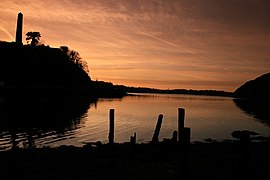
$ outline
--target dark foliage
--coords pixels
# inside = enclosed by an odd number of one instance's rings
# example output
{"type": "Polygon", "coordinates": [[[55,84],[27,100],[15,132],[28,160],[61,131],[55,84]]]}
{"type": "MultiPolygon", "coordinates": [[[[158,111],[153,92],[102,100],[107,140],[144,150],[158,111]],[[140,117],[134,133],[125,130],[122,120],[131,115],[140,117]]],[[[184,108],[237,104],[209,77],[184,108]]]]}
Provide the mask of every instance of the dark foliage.
{"type": "Polygon", "coordinates": [[[86,72],[81,68],[75,65],[73,62],[69,61],[69,57],[60,49],[56,48],[52,48],[44,46],[19,46],[14,43],[8,43],[0,42],[0,52],[1,56],[0,65],[0,82],[4,83],[6,87],[29,87],[33,88],[40,87],[46,87],[63,88],[67,87],[71,88],[84,87],[89,86],[90,78],[86,72]]]}
{"type": "Polygon", "coordinates": [[[72,61],[77,66],[82,69],[87,73],[89,73],[88,65],[87,65],[86,61],[83,60],[78,52],[74,50],[69,49],[67,46],[61,46],[60,48],[64,53],[68,55],[70,61],[72,61]]]}
{"type": "Polygon", "coordinates": [[[107,97],[111,98],[112,97],[116,97],[116,98],[125,96],[127,91],[124,89],[118,88],[118,86],[114,85],[110,82],[98,81],[91,81],[91,86],[90,93],[93,94],[98,94],[99,97],[107,97]]]}
{"type": "Polygon", "coordinates": [[[33,46],[37,46],[39,43],[41,35],[40,32],[29,32],[25,35],[27,36],[26,39],[28,43],[31,39],[31,41],[30,45],[33,46]]]}

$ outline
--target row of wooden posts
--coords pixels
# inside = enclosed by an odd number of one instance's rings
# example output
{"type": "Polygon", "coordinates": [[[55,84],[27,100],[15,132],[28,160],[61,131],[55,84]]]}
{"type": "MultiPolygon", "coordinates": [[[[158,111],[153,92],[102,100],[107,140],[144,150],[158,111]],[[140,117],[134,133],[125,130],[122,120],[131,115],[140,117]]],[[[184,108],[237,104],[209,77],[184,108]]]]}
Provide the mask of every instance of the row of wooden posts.
{"type": "MultiPolygon", "coordinates": [[[[185,127],[184,125],[185,115],[185,109],[183,108],[178,108],[178,132],[175,130],[173,133],[171,141],[175,143],[188,144],[190,144],[191,130],[189,127],[185,127]],[[178,134],[178,138],[177,136],[178,134]]],[[[109,114],[109,144],[114,144],[114,122],[115,118],[114,117],[115,111],[114,109],[110,109],[109,114]]],[[[152,139],[151,143],[158,143],[159,141],[159,134],[161,127],[163,118],[163,114],[159,114],[157,122],[152,139]]],[[[136,144],[136,133],[134,133],[134,135],[130,137],[130,143],[135,144],[136,144]]]]}

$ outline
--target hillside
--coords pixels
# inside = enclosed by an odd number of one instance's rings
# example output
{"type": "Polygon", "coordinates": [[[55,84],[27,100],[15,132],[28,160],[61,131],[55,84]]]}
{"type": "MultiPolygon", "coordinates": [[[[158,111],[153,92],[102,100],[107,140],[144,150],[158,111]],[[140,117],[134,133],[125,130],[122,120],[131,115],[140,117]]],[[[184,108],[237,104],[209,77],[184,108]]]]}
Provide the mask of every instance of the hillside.
{"type": "Polygon", "coordinates": [[[95,98],[102,97],[121,97],[127,94],[122,90],[117,89],[110,83],[101,83],[93,81],[80,63],[71,60],[71,59],[67,54],[64,49],[58,48],[52,48],[48,46],[40,45],[42,46],[17,45],[16,43],[4,42],[0,42],[0,52],[1,56],[0,63],[0,94],[7,93],[14,95],[46,95],[62,96],[63,95],[74,96],[81,95],[95,98]]]}
{"type": "Polygon", "coordinates": [[[260,99],[270,99],[270,73],[266,73],[255,79],[247,82],[241,86],[234,92],[234,96],[240,98],[260,99]]]}
{"type": "Polygon", "coordinates": [[[1,56],[0,63],[0,81],[2,86],[11,87],[70,87],[75,88],[79,87],[88,86],[91,80],[87,73],[83,69],[79,67],[71,61],[70,61],[68,56],[59,48],[51,48],[47,46],[29,46],[27,45],[19,46],[14,43],[0,42],[0,52],[1,56]]]}

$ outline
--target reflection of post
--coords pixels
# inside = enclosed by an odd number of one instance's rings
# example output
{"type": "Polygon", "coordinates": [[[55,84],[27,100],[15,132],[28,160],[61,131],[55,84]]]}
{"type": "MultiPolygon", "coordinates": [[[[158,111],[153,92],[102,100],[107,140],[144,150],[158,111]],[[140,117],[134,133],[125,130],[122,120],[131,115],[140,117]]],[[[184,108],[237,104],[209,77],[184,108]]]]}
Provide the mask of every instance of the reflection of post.
{"type": "Polygon", "coordinates": [[[27,132],[26,130],[28,143],[28,148],[32,148],[36,147],[35,144],[35,139],[33,138],[33,134],[32,130],[28,130],[27,132]]]}
{"type": "Polygon", "coordinates": [[[173,135],[171,140],[173,143],[177,143],[177,131],[175,131],[177,130],[173,131],[173,135]]]}
{"type": "Polygon", "coordinates": [[[163,116],[161,113],[158,118],[158,119],[154,133],[154,134],[152,138],[152,143],[157,143],[158,142],[158,138],[161,126],[162,122],[163,116]]]}
{"type": "Polygon", "coordinates": [[[19,147],[17,147],[18,143],[17,141],[16,141],[18,137],[17,136],[16,132],[12,130],[11,129],[10,135],[11,133],[11,141],[12,147],[10,148],[15,149],[19,147]]]}
{"type": "Polygon", "coordinates": [[[109,114],[109,144],[114,144],[114,109],[110,109],[109,114]]]}
{"type": "Polygon", "coordinates": [[[183,139],[184,133],[184,123],[185,113],[185,109],[181,108],[178,108],[178,140],[180,143],[183,139]]]}

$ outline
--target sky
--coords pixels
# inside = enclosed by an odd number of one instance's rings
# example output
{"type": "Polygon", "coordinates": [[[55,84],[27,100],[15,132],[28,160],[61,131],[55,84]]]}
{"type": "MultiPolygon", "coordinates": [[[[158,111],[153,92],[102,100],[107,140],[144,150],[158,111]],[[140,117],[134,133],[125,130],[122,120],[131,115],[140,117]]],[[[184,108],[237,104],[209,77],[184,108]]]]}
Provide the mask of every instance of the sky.
{"type": "Polygon", "coordinates": [[[270,71],[270,0],[264,0],[75,0],[30,0],[0,0],[0,41],[15,41],[17,13],[22,12],[24,16],[23,33],[23,43],[26,45],[25,34],[30,31],[37,31],[41,33],[41,42],[52,47],[67,46],[71,49],[78,51],[83,59],[88,62],[90,79],[111,82],[115,84],[166,89],[209,89],[233,91],[245,82],[270,71]]]}

